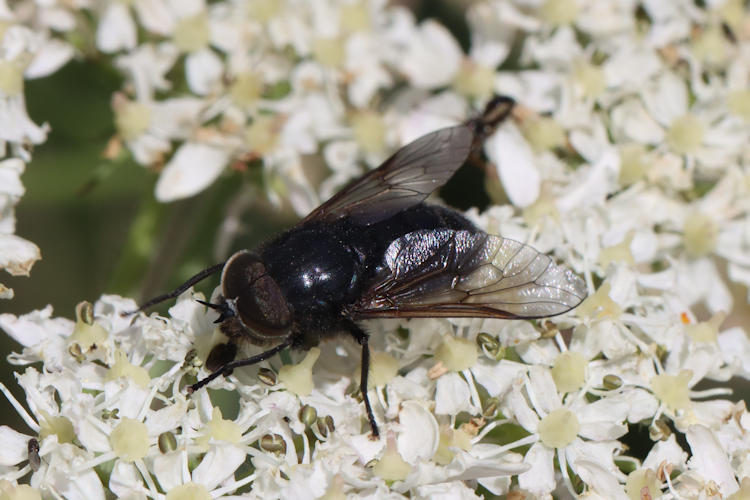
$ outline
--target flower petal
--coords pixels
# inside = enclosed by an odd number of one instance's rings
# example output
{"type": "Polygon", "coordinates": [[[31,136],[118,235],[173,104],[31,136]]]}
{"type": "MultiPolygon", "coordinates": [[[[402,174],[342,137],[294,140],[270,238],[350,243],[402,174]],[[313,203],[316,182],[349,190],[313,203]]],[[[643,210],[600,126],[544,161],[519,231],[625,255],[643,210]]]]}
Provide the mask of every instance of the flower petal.
{"type": "Polygon", "coordinates": [[[513,205],[523,208],[528,206],[535,202],[539,196],[541,185],[541,176],[535,165],[533,154],[530,147],[517,128],[510,123],[501,128],[486,141],[485,150],[488,157],[497,167],[498,174],[508,197],[513,205]]]}
{"type": "Polygon", "coordinates": [[[207,187],[217,179],[228,162],[229,156],[227,151],[200,143],[184,143],[176,152],[162,172],[156,185],[155,194],[158,201],[167,202],[195,195],[207,187]]]}

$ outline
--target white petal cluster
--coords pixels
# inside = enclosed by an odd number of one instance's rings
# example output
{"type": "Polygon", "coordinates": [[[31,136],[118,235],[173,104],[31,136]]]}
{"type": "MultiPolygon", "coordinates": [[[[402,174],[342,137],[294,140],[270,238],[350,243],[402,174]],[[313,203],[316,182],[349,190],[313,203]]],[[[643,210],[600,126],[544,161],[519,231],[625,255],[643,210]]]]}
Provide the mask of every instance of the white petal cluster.
{"type": "MultiPolygon", "coordinates": [[[[74,56],[74,48],[64,38],[75,26],[74,14],[69,8],[53,5],[57,2],[43,2],[39,5],[29,2],[16,3],[0,2],[0,17],[2,25],[0,32],[0,270],[11,274],[28,276],[33,264],[41,258],[40,250],[35,244],[15,234],[15,206],[25,192],[20,177],[31,158],[31,148],[46,141],[48,130],[47,124],[35,124],[27,113],[24,91],[24,80],[45,77],[55,72],[74,56]]],[[[13,290],[0,283],[0,299],[13,298],[13,290]]]]}
{"type": "MultiPolygon", "coordinates": [[[[112,99],[119,141],[142,165],[162,167],[155,194],[163,202],[195,195],[236,165],[262,169],[266,193],[272,201],[288,200],[301,215],[404,142],[472,115],[494,93],[510,95],[519,103],[510,121],[485,142],[487,189],[495,205],[469,215],[483,230],[527,243],[565,263],[586,280],[590,296],[570,314],[538,322],[498,319],[383,321],[368,323],[373,351],[370,396],[382,436],[373,441],[358,393],[359,348],[348,340],[269,361],[236,372],[187,397],[183,388],[208,373],[200,363],[222,337],[212,322],[217,317],[185,293],[167,317],[120,314],[136,308],[132,300],[105,295],[94,306],[80,305],[75,322],[53,317],[51,308],[19,316],[0,314],[0,327],[24,347],[10,359],[18,365],[42,362],[16,375],[27,399],[21,404],[2,388],[31,430],[31,436],[0,426],[6,445],[0,453],[0,490],[11,498],[168,498],[474,498],[489,494],[520,498],[582,495],[588,498],[747,498],[750,494],[750,416],[744,402],[729,399],[729,382],[750,378],[750,340],[745,326],[749,300],[736,290],[750,285],[750,13],[742,0],[691,1],[553,0],[479,0],[466,11],[471,43],[466,54],[448,28],[381,0],[256,0],[252,1],[136,0],[129,2],[76,2],[28,11],[39,32],[70,29],[76,9],[94,18],[96,49],[112,58],[128,82],[112,99]],[[315,171],[315,157],[324,159],[328,172],[315,171]],[[230,391],[232,404],[220,401],[220,388],[230,391]]],[[[7,112],[0,111],[0,139],[12,149],[43,140],[45,130],[26,120],[15,74],[14,43],[30,44],[38,32],[24,27],[17,40],[6,33],[0,64],[0,88],[7,112]]],[[[12,207],[24,191],[18,179],[24,163],[16,158],[0,164],[0,260],[4,268],[26,270],[39,251],[13,235],[12,207]]],[[[56,46],[33,67],[37,76],[52,70],[66,52],[43,36],[35,47],[56,46]]]]}

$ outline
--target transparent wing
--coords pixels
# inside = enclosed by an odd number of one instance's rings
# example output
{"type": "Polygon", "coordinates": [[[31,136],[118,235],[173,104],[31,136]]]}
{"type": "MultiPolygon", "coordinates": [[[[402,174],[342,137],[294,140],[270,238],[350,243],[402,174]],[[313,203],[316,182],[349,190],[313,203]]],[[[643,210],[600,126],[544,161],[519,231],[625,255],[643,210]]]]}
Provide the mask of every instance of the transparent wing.
{"type": "Polygon", "coordinates": [[[516,241],[475,231],[439,229],[414,231],[392,242],[386,252],[384,265],[370,291],[357,303],[350,308],[350,314],[356,319],[379,317],[467,317],[540,318],[561,314],[577,306],[587,295],[585,282],[570,270],[555,263],[552,258],[516,241]]]}
{"type": "Polygon", "coordinates": [[[331,220],[346,216],[361,224],[371,224],[388,218],[420,202],[445,183],[466,160],[472,150],[506,118],[513,108],[513,100],[503,96],[497,96],[489,102],[482,114],[459,125],[438,130],[421,137],[401,148],[380,166],[353,181],[308,215],[301,223],[313,220],[331,220]]]}
{"type": "Polygon", "coordinates": [[[304,221],[319,219],[334,219],[345,216],[350,216],[357,222],[364,224],[371,224],[392,216],[402,210],[419,203],[446,182],[465,161],[469,154],[474,138],[474,133],[464,124],[431,132],[401,148],[380,166],[352,182],[308,215],[304,221]]]}

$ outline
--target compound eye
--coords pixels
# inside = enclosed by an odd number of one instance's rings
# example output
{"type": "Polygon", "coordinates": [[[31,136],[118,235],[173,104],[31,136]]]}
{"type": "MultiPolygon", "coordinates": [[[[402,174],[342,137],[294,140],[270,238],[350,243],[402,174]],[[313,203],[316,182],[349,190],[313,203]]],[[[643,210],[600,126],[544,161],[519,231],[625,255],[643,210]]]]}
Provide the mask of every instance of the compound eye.
{"type": "Polygon", "coordinates": [[[265,267],[258,257],[246,251],[234,253],[225,266],[222,275],[222,282],[224,297],[228,300],[234,300],[237,314],[244,325],[258,334],[269,337],[283,336],[287,334],[291,323],[291,314],[285,297],[275,280],[266,273],[265,267]]]}

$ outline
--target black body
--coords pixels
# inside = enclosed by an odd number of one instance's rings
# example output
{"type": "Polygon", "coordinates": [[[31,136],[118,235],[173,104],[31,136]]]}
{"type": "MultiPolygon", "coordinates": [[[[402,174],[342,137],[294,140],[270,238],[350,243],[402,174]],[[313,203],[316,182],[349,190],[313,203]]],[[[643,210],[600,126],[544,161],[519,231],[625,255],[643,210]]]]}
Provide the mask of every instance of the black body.
{"type": "Polygon", "coordinates": [[[318,341],[350,330],[351,319],[346,313],[370,287],[384,266],[383,256],[387,247],[396,239],[417,230],[429,230],[441,228],[476,230],[471,222],[455,210],[435,205],[419,204],[382,221],[368,226],[362,226],[345,217],[333,223],[313,222],[293,228],[261,247],[259,252],[268,272],[278,284],[292,309],[294,320],[292,331],[294,347],[305,349],[317,345],[318,341]]]}
{"type": "Polygon", "coordinates": [[[359,320],[383,317],[450,317],[539,318],[563,313],[578,305],[586,295],[586,285],[580,278],[545,255],[522,243],[486,234],[453,209],[423,203],[429,194],[442,186],[512,111],[513,100],[497,96],[488,104],[483,114],[464,123],[427,134],[398,150],[379,167],[354,180],[292,228],[253,251],[241,250],[224,262],[202,271],[172,292],[148,301],[139,310],[177,295],[213,273],[221,271],[222,292],[217,303],[201,302],[220,313],[217,323],[230,340],[214,349],[205,364],[213,373],[189,387],[194,392],[219,376],[229,374],[233,369],[262,361],[287,348],[307,349],[324,339],[343,333],[352,335],[363,348],[360,387],[373,436],[379,433],[367,393],[369,362],[368,334],[357,324],[359,320]],[[239,343],[274,346],[253,357],[233,361],[239,343]]]}

